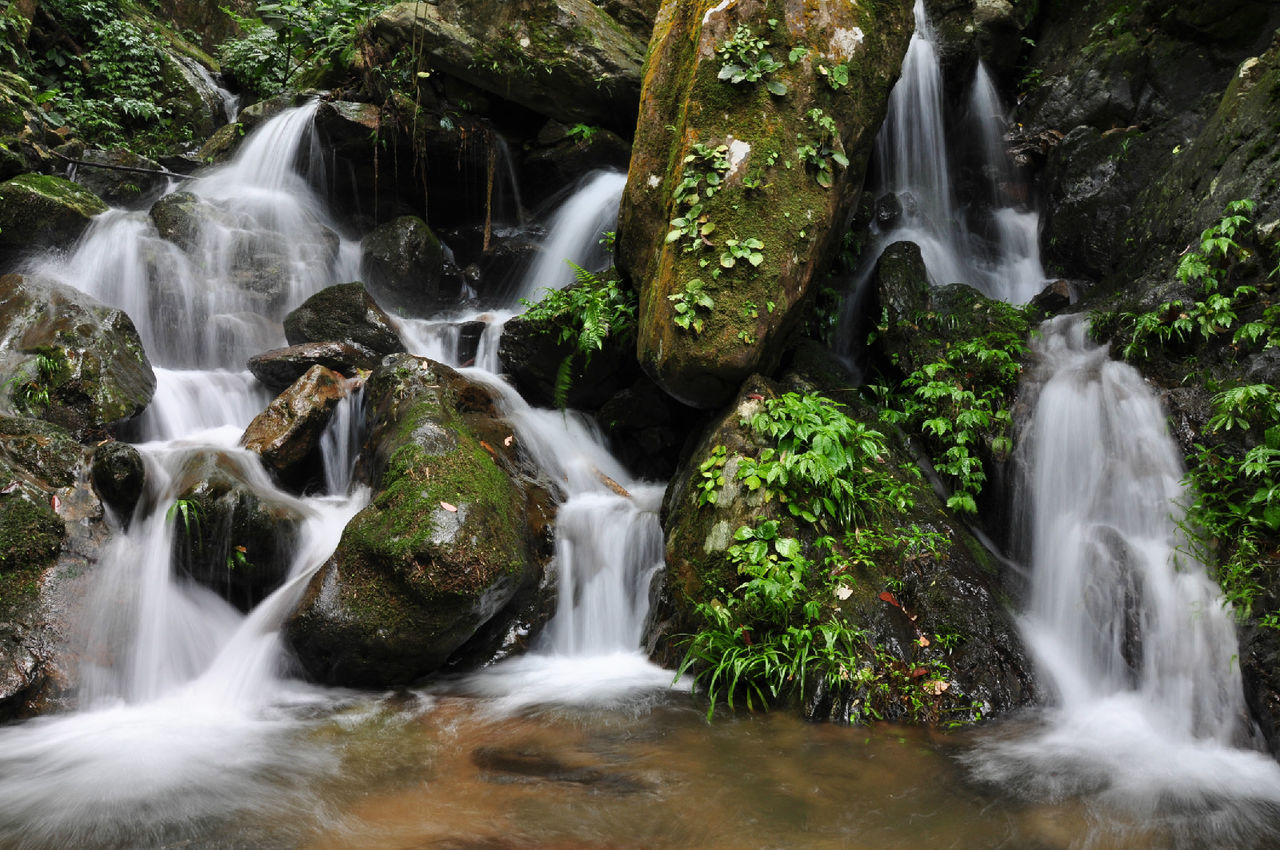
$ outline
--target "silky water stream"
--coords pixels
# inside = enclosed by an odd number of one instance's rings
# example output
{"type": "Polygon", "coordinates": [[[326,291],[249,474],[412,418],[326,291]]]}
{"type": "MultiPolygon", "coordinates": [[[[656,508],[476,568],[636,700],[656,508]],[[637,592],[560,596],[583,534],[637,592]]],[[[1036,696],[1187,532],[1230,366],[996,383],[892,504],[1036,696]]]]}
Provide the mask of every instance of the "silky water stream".
{"type": "MultiPolygon", "coordinates": [[[[270,120],[250,137],[236,161],[182,187],[208,208],[193,244],[197,262],[159,237],[145,215],[116,210],[102,215],[69,258],[49,258],[39,268],[131,313],[158,368],[157,398],[136,429],[150,480],[140,508],[94,569],[84,611],[81,686],[76,710],[0,728],[0,848],[727,848],[1159,848],[1188,833],[1124,809],[1100,814],[1087,787],[1068,788],[1051,801],[1017,798],[1004,783],[1034,759],[986,729],[947,738],[916,730],[808,725],[784,714],[704,720],[704,709],[639,651],[651,577],[661,567],[660,484],[635,480],[612,458],[590,420],[572,413],[532,409],[499,379],[496,342],[515,304],[486,313],[402,320],[402,335],[414,351],[454,364],[495,388],[517,435],[543,467],[566,483],[557,523],[558,612],[529,653],[464,677],[412,690],[375,694],[312,687],[294,676],[276,633],[309,578],[334,548],[343,525],[368,496],[350,477],[359,438],[358,398],[349,399],[325,439],[327,494],[301,499],[276,491],[253,457],[234,447],[244,427],[270,398],[242,368],[245,356],[283,344],[279,318],[312,291],[358,277],[358,245],[343,238],[307,178],[321,160],[311,148],[310,106],[270,120]],[[174,574],[171,557],[175,476],[192,453],[220,452],[254,486],[309,517],[285,584],[246,614],[174,574]],[[475,353],[459,353],[460,324],[479,319],[487,324],[475,353]],[[263,264],[286,271],[266,293],[252,273],[263,264]],[[977,783],[963,755],[978,752],[989,774],[977,783]],[[600,483],[603,472],[631,493],[626,499],[600,483]]],[[[545,244],[557,273],[533,271],[520,288],[527,298],[568,281],[561,259],[591,267],[595,245],[615,212],[623,177],[605,173],[586,181],[558,213],[545,244]]],[[[1228,751],[1255,786],[1271,782],[1270,767],[1257,755],[1228,751]]],[[[1235,846],[1261,846],[1259,818],[1233,817],[1235,846]]],[[[1225,792],[1233,813],[1236,799],[1270,799],[1237,783],[1225,792]]]]}

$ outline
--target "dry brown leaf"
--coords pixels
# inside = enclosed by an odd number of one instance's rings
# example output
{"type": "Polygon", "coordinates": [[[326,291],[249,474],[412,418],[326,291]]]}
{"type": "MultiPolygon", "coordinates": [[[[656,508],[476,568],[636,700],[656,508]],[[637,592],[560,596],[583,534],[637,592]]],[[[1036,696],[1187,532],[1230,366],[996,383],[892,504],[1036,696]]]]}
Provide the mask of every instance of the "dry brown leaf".
{"type": "Polygon", "coordinates": [[[457,512],[458,508],[454,505],[444,501],[440,501],[440,506],[447,511],[452,512],[457,512]]]}

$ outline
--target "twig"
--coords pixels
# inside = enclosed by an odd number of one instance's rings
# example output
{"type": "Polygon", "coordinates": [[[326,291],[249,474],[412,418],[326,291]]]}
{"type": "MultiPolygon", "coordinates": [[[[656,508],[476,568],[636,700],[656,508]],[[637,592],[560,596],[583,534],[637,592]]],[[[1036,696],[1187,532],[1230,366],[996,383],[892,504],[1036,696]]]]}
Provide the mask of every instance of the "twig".
{"type": "Polygon", "coordinates": [[[155,169],[90,162],[69,157],[56,151],[51,151],[54,155],[67,162],[76,165],[118,171],[156,175],[183,180],[193,180],[202,178],[181,174],[165,169],[155,169]]]}

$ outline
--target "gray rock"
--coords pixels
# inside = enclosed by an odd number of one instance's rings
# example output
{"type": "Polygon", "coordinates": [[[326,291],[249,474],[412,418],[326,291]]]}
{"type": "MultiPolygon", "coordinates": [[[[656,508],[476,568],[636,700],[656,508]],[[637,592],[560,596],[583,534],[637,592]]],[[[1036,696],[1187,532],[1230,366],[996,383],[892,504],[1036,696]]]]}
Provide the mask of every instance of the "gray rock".
{"type": "Polygon", "coordinates": [[[362,283],[353,282],[329,287],[312,296],[285,317],[284,326],[287,340],[291,346],[321,342],[345,342],[362,346],[380,355],[403,352],[405,348],[392,321],[367,291],[362,283]]]}

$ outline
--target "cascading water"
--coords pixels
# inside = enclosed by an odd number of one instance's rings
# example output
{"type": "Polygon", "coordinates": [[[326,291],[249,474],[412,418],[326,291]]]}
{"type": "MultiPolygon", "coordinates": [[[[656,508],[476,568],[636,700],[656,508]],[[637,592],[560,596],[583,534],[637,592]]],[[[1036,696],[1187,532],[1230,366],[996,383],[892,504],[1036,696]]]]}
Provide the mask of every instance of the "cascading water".
{"type": "Polygon", "coordinates": [[[1155,818],[1180,805],[1199,818],[1228,799],[1280,804],[1280,766],[1260,753],[1231,748],[1243,742],[1249,729],[1235,657],[1236,641],[1231,616],[1203,565],[1190,555],[1177,520],[1185,501],[1180,454],[1167,432],[1161,406],[1133,367],[1109,359],[1107,347],[1090,343],[1084,321],[1062,316],[1047,324],[1033,346],[1038,363],[1028,389],[1035,406],[1020,435],[1018,456],[1023,473],[1022,496],[1031,570],[1030,599],[1022,633],[1059,697],[1043,733],[983,747],[975,758],[978,775],[1044,796],[1088,792],[1155,818]]]}
{"type": "MultiPolygon", "coordinates": [[[[990,297],[1014,303],[1025,303],[1042,289],[1045,283],[1038,245],[1038,215],[1009,191],[1014,181],[1002,140],[1006,122],[1005,111],[985,66],[979,61],[969,98],[967,120],[980,143],[978,171],[988,186],[987,203],[978,208],[962,207],[954,196],[952,152],[957,149],[949,143],[943,100],[943,81],[936,36],[921,0],[914,6],[915,26],[899,79],[892,92],[885,121],[876,141],[877,198],[892,194],[902,207],[881,226],[873,223],[874,240],[863,252],[867,261],[854,289],[862,289],[874,268],[874,262],[887,245],[904,239],[918,245],[933,284],[967,283],[990,297]]],[[[859,299],[855,294],[849,309],[856,312],[859,299]]]]}
{"type": "Polygon", "coordinates": [[[519,287],[517,298],[540,301],[542,289],[561,289],[574,281],[574,272],[565,260],[571,260],[591,271],[600,271],[608,262],[611,253],[598,244],[603,232],[612,227],[617,219],[619,205],[626,178],[625,174],[601,170],[585,177],[578,190],[559,208],[550,221],[550,231],[539,251],[538,258],[526,273],[519,287]]]}

